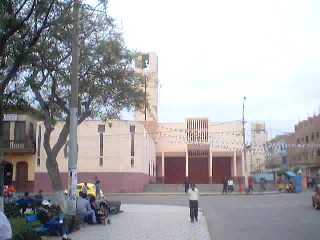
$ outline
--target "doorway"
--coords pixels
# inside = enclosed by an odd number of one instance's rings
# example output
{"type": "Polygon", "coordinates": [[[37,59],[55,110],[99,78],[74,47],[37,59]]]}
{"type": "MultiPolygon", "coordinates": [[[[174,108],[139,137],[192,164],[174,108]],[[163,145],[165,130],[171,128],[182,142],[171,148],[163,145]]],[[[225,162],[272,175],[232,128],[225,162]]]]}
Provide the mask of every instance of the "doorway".
{"type": "Polygon", "coordinates": [[[25,162],[18,162],[16,166],[16,187],[17,191],[26,191],[27,187],[28,179],[28,164],[25,162]]]}
{"type": "Polygon", "coordinates": [[[12,185],[13,168],[13,165],[9,162],[4,161],[1,165],[3,166],[4,170],[4,185],[12,185]]]}

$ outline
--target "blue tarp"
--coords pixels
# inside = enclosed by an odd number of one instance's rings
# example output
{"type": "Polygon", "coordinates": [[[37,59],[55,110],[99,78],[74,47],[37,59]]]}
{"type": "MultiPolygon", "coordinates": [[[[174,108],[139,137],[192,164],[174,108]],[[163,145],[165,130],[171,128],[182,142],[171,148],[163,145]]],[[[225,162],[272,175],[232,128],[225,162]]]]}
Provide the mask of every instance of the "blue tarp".
{"type": "Polygon", "coordinates": [[[285,174],[289,177],[295,177],[296,175],[294,172],[290,171],[286,171],[285,174]]]}
{"type": "Polygon", "coordinates": [[[255,180],[256,183],[258,183],[262,180],[260,179],[263,179],[268,182],[273,182],[274,180],[274,174],[272,173],[260,173],[256,174],[253,176],[255,180]]]}

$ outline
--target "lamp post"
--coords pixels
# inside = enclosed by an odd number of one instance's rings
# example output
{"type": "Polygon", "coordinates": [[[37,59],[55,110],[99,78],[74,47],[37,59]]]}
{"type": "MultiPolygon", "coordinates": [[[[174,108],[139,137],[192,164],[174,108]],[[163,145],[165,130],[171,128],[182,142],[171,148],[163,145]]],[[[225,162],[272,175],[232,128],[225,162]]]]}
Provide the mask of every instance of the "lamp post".
{"type": "Polygon", "coordinates": [[[248,188],[248,182],[247,169],[246,152],[246,144],[245,127],[245,104],[246,98],[244,95],[243,100],[243,104],[242,119],[243,141],[243,159],[245,167],[244,168],[244,174],[243,172],[245,183],[245,188],[248,188]]]}

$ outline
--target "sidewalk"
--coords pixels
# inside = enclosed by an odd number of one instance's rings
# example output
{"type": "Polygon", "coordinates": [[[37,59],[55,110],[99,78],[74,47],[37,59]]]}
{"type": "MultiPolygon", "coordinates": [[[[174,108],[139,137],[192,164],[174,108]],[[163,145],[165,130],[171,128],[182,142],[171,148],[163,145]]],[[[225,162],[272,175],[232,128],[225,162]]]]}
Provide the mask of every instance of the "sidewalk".
{"type": "MultiPolygon", "coordinates": [[[[208,229],[206,220],[201,211],[199,213],[199,223],[191,223],[189,219],[189,208],[180,206],[160,205],[152,205],[122,204],[121,209],[125,212],[112,216],[110,225],[89,225],[70,235],[72,240],[103,240],[107,239],[118,240],[195,240],[211,240],[208,229]]],[[[49,240],[56,240],[61,238],[54,237],[50,237],[49,240]]]]}

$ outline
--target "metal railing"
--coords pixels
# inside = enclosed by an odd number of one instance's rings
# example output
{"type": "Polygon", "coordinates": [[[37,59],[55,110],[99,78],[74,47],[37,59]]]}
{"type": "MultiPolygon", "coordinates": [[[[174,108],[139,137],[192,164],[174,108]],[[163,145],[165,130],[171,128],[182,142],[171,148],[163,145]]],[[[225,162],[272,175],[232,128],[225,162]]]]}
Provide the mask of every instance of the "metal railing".
{"type": "Polygon", "coordinates": [[[9,140],[0,140],[0,149],[4,152],[18,152],[31,153],[35,153],[36,147],[35,140],[27,139],[23,141],[9,140]]]}

